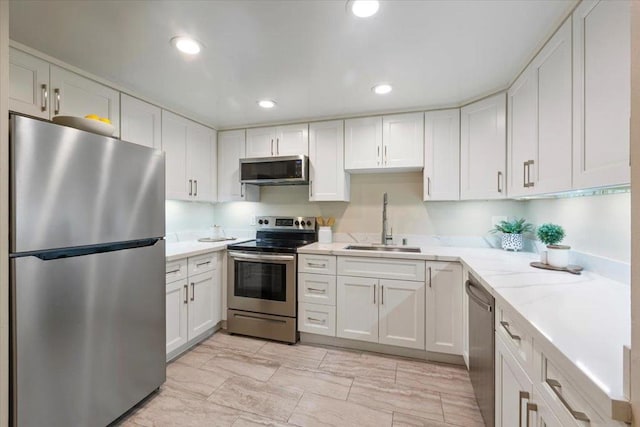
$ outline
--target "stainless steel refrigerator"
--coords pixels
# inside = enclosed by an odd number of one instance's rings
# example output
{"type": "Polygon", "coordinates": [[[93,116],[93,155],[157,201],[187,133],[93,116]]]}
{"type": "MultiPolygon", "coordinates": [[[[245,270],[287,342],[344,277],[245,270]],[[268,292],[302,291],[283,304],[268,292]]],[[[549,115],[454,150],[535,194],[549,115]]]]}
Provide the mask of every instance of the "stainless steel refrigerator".
{"type": "Polygon", "coordinates": [[[164,153],[123,141],[12,114],[10,121],[11,209],[10,261],[11,297],[11,417],[13,426],[106,426],[165,382],[165,205],[164,153]]]}

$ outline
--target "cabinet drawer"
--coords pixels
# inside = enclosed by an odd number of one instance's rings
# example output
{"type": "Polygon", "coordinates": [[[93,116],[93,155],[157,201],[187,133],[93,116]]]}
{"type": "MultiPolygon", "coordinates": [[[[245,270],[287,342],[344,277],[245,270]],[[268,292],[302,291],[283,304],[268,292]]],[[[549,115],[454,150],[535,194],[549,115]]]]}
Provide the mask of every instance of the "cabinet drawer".
{"type": "Polygon", "coordinates": [[[563,426],[613,426],[619,424],[610,419],[606,419],[598,413],[578,391],[578,387],[571,383],[566,376],[560,373],[560,369],[549,359],[542,355],[542,380],[539,386],[542,392],[544,400],[547,401],[551,409],[561,422],[563,426]]]}
{"type": "Polygon", "coordinates": [[[377,278],[425,282],[425,261],[413,260],[355,257],[338,257],[338,263],[337,270],[339,275],[377,278]]]}
{"type": "Polygon", "coordinates": [[[305,273],[298,273],[298,300],[301,302],[335,306],[336,300],[336,276],[325,275],[305,273]]]}
{"type": "Polygon", "coordinates": [[[513,318],[508,311],[499,307],[496,316],[496,322],[495,329],[497,335],[501,336],[509,349],[516,357],[518,361],[524,368],[530,376],[535,377],[533,370],[533,343],[531,335],[528,334],[522,326],[522,324],[513,318]]]}
{"type": "Polygon", "coordinates": [[[298,258],[298,272],[333,275],[336,275],[336,256],[326,255],[300,254],[298,258]]]}
{"type": "Polygon", "coordinates": [[[208,271],[215,270],[217,266],[217,252],[213,252],[202,255],[188,258],[188,272],[189,276],[196,274],[202,273],[208,271]]]}
{"type": "Polygon", "coordinates": [[[187,278],[187,258],[184,258],[166,263],[166,283],[170,283],[187,278]]]}
{"type": "Polygon", "coordinates": [[[331,306],[299,302],[298,319],[298,330],[301,332],[305,332],[330,336],[336,336],[336,310],[334,306],[331,306]]]}

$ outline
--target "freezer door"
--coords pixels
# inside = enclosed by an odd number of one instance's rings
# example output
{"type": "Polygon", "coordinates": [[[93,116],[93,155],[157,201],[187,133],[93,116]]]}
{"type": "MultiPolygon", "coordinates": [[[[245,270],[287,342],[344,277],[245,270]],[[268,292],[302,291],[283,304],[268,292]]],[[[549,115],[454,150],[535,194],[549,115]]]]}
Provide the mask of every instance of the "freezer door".
{"type": "Polygon", "coordinates": [[[12,223],[11,252],[15,253],[125,241],[165,236],[164,187],[165,183],[164,156],[162,152],[138,145],[42,121],[14,115],[11,119],[11,219],[12,223]]]}
{"type": "Polygon", "coordinates": [[[165,283],[164,240],[159,240],[154,246],[44,261],[34,256],[11,259],[13,332],[12,341],[12,364],[13,426],[106,426],[165,382],[165,283]]]}

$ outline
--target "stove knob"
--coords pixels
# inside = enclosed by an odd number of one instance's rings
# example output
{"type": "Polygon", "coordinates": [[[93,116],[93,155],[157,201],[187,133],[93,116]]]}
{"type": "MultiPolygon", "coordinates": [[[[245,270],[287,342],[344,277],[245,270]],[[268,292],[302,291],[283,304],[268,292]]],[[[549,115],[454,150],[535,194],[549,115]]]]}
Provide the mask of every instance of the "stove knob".
{"type": "Polygon", "coordinates": [[[263,224],[263,220],[261,219],[257,222],[261,225],[263,224]]]}
{"type": "Polygon", "coordinates": [[[301,225],[300,224],[300,223],[297,219],[295,222],[296,227],[297,226],[301,225]]]}
{"type": "Polygon", "coordinates": [[[307,223],[307,226],[311,226],[311,221],[307,221],[306,225],[307,223]]]}
{"type": "Polygon", "coordinates": [[[269,222],[266,218],[264,221],[265,226],[266,225],[270,224],[269,223],[269,222]]]}

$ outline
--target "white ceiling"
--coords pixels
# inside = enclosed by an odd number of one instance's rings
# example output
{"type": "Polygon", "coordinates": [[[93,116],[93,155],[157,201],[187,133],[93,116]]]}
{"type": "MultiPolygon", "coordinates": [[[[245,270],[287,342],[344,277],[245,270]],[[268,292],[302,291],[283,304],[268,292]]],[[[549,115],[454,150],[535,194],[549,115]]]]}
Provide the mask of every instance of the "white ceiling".
{"type": "Polygon", "coordinates": [[[10,35],[12,39],[130,89],[138,94],[204,122],[223,128],[253,124],[449,106],[504,88],[514,78],[575,2],[571,0],[533,0],[383,1],[377,16],[361,20],[346,12],[344,0],[156,1],[35,1],[13,0],[10,9],[10,35]],[[169,44],[170,37],[189,33],[206,46],[197,58],[186,58],[169,44]],[[382,81],[393,83],[394,91],[386,96],[372,94],[371,86],[382,81]],[[279,105],[271,110],[263,110],[255,104],[261,98],[275,99],[279,105]]]}

